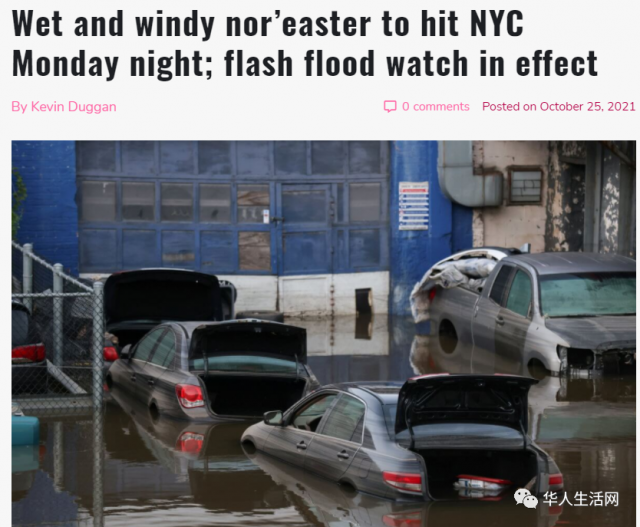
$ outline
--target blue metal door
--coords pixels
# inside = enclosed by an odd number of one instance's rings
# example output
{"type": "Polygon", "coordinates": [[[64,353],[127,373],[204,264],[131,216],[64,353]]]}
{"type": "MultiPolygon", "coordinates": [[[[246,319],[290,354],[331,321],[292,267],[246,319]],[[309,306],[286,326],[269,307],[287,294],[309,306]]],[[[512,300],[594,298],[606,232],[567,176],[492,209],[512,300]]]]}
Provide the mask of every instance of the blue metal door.
{"type": "Polygon", "coordinates": [[[288,275],[332,272],[332,233],[334,207],[331,191],[331,185],[327,184],[304,185],[300,184],[278,184],[277,216],[271,219],[277,226],[278,252],[280,256],[278,260],[278,271],[280,275],[288,275]]]}

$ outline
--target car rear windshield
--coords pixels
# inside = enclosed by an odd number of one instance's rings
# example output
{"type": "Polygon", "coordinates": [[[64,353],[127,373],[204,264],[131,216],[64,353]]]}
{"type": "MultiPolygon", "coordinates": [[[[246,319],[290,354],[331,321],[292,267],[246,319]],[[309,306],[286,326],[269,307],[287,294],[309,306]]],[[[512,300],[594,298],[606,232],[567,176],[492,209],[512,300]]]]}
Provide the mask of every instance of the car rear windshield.
{"type": "Polygon", "coordinates": [[[616,315],[636,315],[636,272],[624,272],[604,273],[572,273],[542,276],[540,278],[541,309],[544,315],[550,317],[570,317],[616,315]]]}
{"type": "MultiPolygon", "coordinates": [[[[296,362],[272,357],[240,355],[220,355],[207,357],[207,371],[230,372],[257,373],[277,373],[296,374],[296,362]]],[[[190,365],[192,370],[204,370],[204,358],[198,358],[192,360],[190,365]]]]}

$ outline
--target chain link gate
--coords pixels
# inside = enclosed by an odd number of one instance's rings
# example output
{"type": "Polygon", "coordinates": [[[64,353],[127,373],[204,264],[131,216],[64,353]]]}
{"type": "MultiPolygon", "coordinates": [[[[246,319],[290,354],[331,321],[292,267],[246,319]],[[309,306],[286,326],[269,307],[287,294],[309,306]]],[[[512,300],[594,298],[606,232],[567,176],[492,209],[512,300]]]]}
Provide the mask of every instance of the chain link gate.
{"type": "Polygon", "coordinates": [[[103,282],[84,283],[65,274],[61,264],[52,265],[36,255],[31,244],[19,245],[12,241],[12,398],[26,413],[42,415],[64,412],[75,409],[101,408],[103,403],[103,376],[105,347],[113,346],[105,334],[103,308],[103,282]]]}

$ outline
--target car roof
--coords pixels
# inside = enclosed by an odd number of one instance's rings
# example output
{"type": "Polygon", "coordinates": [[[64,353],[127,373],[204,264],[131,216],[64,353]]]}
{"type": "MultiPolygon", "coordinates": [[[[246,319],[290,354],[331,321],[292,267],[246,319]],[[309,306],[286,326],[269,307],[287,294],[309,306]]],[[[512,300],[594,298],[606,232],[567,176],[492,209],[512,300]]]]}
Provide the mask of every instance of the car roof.
{"type": "Polygon", "coordinates": [[[352,382],[338,383],[322,387],[324,388],[335,389],[356,395],[360,391],[364,391],[378,399],[383,404],[390,404],[397,403],[399,393],[404,383],[391,381],[374,381],[370,382],[352,382]]]}
{"type": "Polygon", "coordinates": [[[570,272],[576,273],[587,272],[632,272],[636,270],[636,264],[634,260],[620,255],[576,252],[545,252],[547,253],[521,254],[509,256],[502,261],[507,262],[521,262],[529,265],[535,269],[539,275],[545,275],[560,274],[570,272]]]}

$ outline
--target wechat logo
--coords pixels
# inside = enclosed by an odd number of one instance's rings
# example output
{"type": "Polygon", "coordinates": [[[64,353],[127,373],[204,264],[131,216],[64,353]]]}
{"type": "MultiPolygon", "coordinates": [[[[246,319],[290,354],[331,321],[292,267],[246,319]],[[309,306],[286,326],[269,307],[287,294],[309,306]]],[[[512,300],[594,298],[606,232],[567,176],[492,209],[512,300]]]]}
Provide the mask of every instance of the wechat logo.
{"type": "Polygon", "coordinates": [[[538,501],[536,497],[532,495],[528,489],[520,488],[515,492],[514,497],[517,504],[522,504],[526,507],[531,509],[535,509],[537,507],[538,501]]]}

